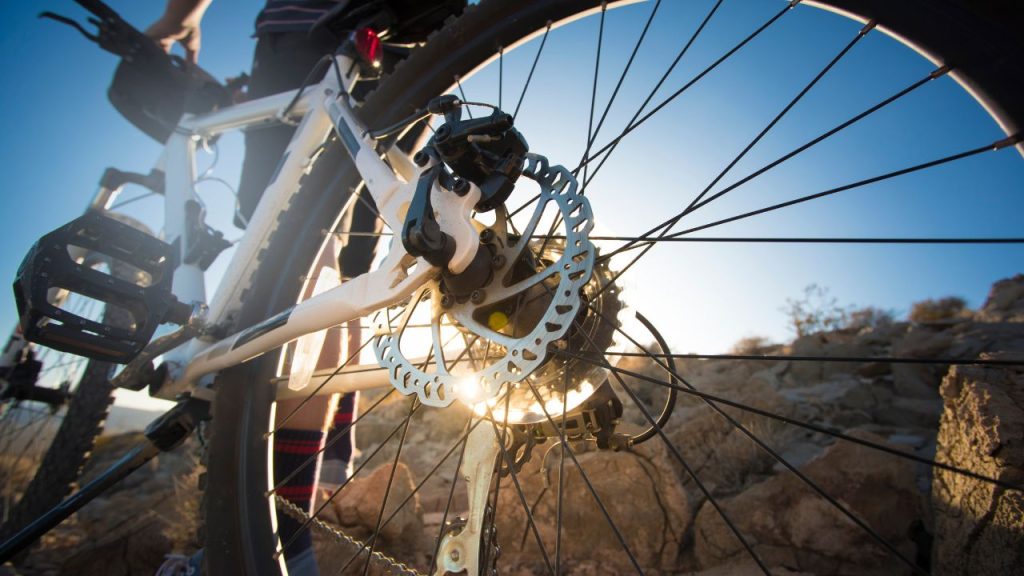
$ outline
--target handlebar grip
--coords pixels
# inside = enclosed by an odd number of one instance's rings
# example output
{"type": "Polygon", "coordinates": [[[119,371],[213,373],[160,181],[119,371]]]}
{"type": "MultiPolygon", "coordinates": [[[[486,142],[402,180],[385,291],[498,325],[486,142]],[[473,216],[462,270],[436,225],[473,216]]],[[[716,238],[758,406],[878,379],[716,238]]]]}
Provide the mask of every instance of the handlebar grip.
{"type": "Polygon", "coordinates": [[[99,17],[105,19],[120,19],[120,16],[111,8],[106,4],[100,0],[73,0],[78,4],[90,12],[99,17]]]}

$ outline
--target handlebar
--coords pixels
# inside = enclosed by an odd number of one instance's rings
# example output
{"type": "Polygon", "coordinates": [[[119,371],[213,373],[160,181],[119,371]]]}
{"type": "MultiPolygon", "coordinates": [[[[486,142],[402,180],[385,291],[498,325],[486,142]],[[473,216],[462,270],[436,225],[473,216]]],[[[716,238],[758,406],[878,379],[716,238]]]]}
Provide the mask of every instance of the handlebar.
{"type": "Polygon", "coordinates": [[[115,11],[102,1],[98,0],[73,0],[78,4],[98,17],[104,19],[116,19],[120,20],[120,16],[115,11]]]}

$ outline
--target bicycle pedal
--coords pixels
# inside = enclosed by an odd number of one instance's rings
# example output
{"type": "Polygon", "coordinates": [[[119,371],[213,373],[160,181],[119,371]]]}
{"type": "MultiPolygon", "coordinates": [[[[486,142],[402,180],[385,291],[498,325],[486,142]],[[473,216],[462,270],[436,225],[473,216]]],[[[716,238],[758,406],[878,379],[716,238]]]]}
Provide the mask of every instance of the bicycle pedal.
{"type": "Polygon", "coordinates": [[[166,322],[185,324],[188,320],[192,307],[177,301],[170,290],[175,264],[174,247],[143,231],[96,211],[89,211],[84,215],[42,237],[29,251],[18,270],[13,287],[22,331],[27,340],[55,349],[103,361],[127,363],[147,345],[159,324],[166,322]],[[101,318],[88,318],[61,307],[71,293],[104,304],[104,312],[101,318]],[[105,264],[108,270],[97,269],[105,264]]]}

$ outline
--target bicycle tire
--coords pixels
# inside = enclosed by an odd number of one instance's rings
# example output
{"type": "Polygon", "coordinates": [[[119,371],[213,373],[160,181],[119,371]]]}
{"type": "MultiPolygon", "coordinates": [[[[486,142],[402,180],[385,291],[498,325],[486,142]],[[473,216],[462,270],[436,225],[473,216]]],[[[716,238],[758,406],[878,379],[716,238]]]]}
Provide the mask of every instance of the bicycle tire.
{"type": "MultiPolygon", "coordinates": [[[[115,388],[110,382],[115,367],[112,363],[81,358],[77,361],[84,363],[80,380],[74,385],[59,425],[16,505],[11,510],[7,520],[0,529],[0,537],[9,537],[60,503],[74,488],[93,449],[97,438],[102,434],[105,422],[114,399],[115,388]]],[[[126,311],[109,308],[103,310],[104,321],[116,325],[129,325],[132,320],[126,311]]],[[[125,278],[132,273],[115,264],[115,273],[125,278]]],[[[53,362],[62,365],[67,354],[57,353],[53,362]]],[[[48,369],[44,364],[43,373],[48,369]]]]}
{"type": "MultiPolygon", "coordinates": [[[[206,503],[207,558],[209,573],[281,574],[283,565],[272,553],[276,548],[273,498],[268,498],[268,443],[265,438],[272,416],[273,386],[262,384],[275,376],[278,359],[273,353],[220,374],[211,435],[206,503]]],[[[960,79],[1010,134],[1024,124],[1023,102],[1011,90],[1021,78],[1021,40],[1008,32],[1014,26],[1006,20],[997,25],[964,2],[901,2],[838,0],[834,2],[816,2],[862,20],[872,20],[942,63],[959,55],[970,55],[959,69],[960,79]]],[[[426,46],[414,52],[369,97],[358,113],[368,124],[384,126],[404,118],[430,98],[451,88],[452,78],[465,75],[494,56],[498,46],[511,46],[529,35],[541,32],[546,24],[601,7],[599,0],[536,0],[520,2],[481,1],[432,36],[426,46]]],[[[345,198],[326,198],[304,182],[292,205],[278,216],[278,227],[260,255],[261,263],[250,281],[239,318],[240,328],[258,322],[295,303],[301,288],[301,278],[309,269],[322,238],[319,232],[329,227],[345,198]]],[[[359,181],[347,159],[332,144],[314,167],[309,178],[323,179],[325,170],[355,187],[359,181]]]]}
{"type": "Polygon", "coordinates": [[[101,431],[113,400],[114,389],[109,380],[114,366],[110,363],[90,360],[76,391],[69,402],[66,413],[54,437],[24,493],[12,510],[0,533],[0,538],[7,538],[61,502],[71,491],[77,481],[101,431]]]}

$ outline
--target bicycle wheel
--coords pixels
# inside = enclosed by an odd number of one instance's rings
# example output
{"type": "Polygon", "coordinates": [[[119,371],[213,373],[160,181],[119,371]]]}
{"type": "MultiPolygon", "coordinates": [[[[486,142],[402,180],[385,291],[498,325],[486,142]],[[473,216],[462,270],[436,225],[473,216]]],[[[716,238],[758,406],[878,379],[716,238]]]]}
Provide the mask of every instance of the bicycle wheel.
{"type": "MultiPolygon", "coordinates": [[[[70,493],[100,433],[112,402],[114,389],[109,381],[115,366],[111,363],[92,360],[46,348],[28,347],[28,357],[12,370],[4,392],[3,414],[0,418],[0,440],[3,444],[4,463],[0,473],[3,495],[3,536],[10,536],[57,504],[70,493]],[[41,350],[36,359],[35,350],[41,350]]],[[[114,311],[105,311],[102,303],[72,294],[65,299],[62,308],[83,317],[98,319],[106,315],[106,321],[117,322],[114,311]]]]}
{"type": "MultiPolygon", "coordinates": [[[[675,286],[657,279],[682,265],[667,249],[644,258],[652,246],[681,245],[688,235],[740,221],[761,233],[753,217],[814,204],[815,200],[949,164],[991,161],[1004,174],[1020,170],[1017,150],[1022,101],[1012,95],[1022,79],[1020,42],[986,16],[957,3],[848,1],[814,2],[853,20],[790,3],[759,5],[656,3],[632,6],[565,0],[506,3],[484,0],[433,36],[370,95],[360,113],[370,126],[389,126],[445,92],[511,112],[534,150],[552,161],[532,158],[506,212],[482,222],[498,239],[518,248],[503,265],[521,275],[510,284],[536,287],[543,308],[535,311],[501,288],[475,302],[427,317],[424,338],[383,340],[413,327],[418,303],[442,303],[436,288],[419,293],[404,305],[377,315],[374,345],[395,375],[412,375],[395,385],[413,398],[405,405],[381,396],[359,419],[386,430],[370,438],[355,478],[369,461],[383,465],[354,497],[377,505],[351,533],[346,553],[320,561],[330,572],[378,570],[461,571],[537,573],[673,573],[707,566],[681,550],[694,544],[688,499],[699,499],[708,515],[719,515],[731,554],[765,572],[789,564],[772,551],[776,543],[751,539],[752,526],[735,518],[754,515],[726,504],[728,486],[706,484],[678,440],[700,443],[702,438],[681,438],[667,424],[676,393],[706,407],[752,449],[797,478],[793,491],[811,490],[829,516],[856,526],[858,536],[846,544],[866,558],[850,570],[872,573],[925,573],[927,560],[905,531],[847,505],[765,442],[744,412],[884,452],[894,459],[944,466],[864,437],[837,432],[828,421],[773,412],[756,402],[706,394],[669,360],[720,360],[719,355],[673,355],[661,335],[671,329],[675,286]],[[795,200],[764,189],[741,210],[721,197],[849,128],[951,73],[997,122],[954,152],[893,165],[893,151],[829,149],[856,165],[845,183],[795,200]],[[784,154],[761,157],[759,143],[815,86],[862,46],[898,47],[865,21],[927,55],[917,76],[872,107],[827,118],[831,129],[784,154]],[[725,96],[758,95],[735,103],[706,95],[698,101],[699,115],[675,116],[671,104],[737,55],[765,47],[759,42],[791,21],[817,40],[842,32],[816,64],[797,73],[784,66],[762,71],[748,61],[740,74],[772,74],[767,89],[725,85],[725,96]],[[521,384],[513,397],[500,376],[485,389],[434,386],[423,374],[438,374],[447,335],[467,338],[453,353],[500,369],[506,380],[521,384]],[[385,529],[400,509],[435,475],[446,479],[435,513],[441,521],[423,543],[405,530],[385,529]],[[669,20],[668,38],[645,40],[660,56],[660,69],[633,68],[633,49],[661,17],[669,20]],[[620,313],[622,283],[640,275],[633,300],[656,308],[639,328],[620,313]],[[701,160],[687,165],[701,181],[691,198],[675,198],[666,221],[657,187],[676,190],[692,180],[676,166],[690,154],[701,160]],[[683,119],[704,139],[706,127],[740,135],[695,148],[683,146],[683,119]],[[527,483],[525,473],[548,469],[537,443],[559,448],[555,480],[527,483]],[[548,339],[533,334],[562,304],[572,328],[548,339]],[[725,15],[735,17],[701,57],[685,53],[725,15]],[[613,217],[629,236],[591,234],[585,223],[613,217]],[[725,115],[731,109],[762,106],[769,99],[779,106],[760,120],[725,115]],[[561,56],[585,35],[590,41],[585,61],[561,56]],[[594,265],[574,284],[575,267],[556,275],[551,267],[589,261],[594,265]],[[472,478],[484,492],[458,487],[467,463],[479,465],[472,478]],[[675,227],[715,200],[709,221],[675,227]],[[477,432],[505,439],[496,449],[479,451],[477,432]],[[569,199],[552,201],[556,185],[576,179],[569,199]],[[643,358],[650,373],[602,359],[643,358]],[[654,487],[625,495],[617,476],[654,487]],[[401,467],[418,451],[434,457],[428,465],[401,467]],[[599,93],[597,77],[609,61],[618,65],[599,93]],[[464,534],[476,537],[477,552],[467,563],[464,534]],[[616,418],[635,421],[615,435],[607,429],[616,418]],[[783,76],[798,86],[789,94],[774,91],[783,76]],[[602,450],[577,456],[573,447],[583,441],[602,450]],[[573,251],[574,239],[593,243],[593,252],[573,251]],[[699,155],[705,148],[728,149],[721,157],[699,155]],[[458,408],[438,409],[454,392],[458,408]],[[704,62],[675,69],[684,56],[704,62]],[[613,136],[597,137],[611,125],[622,126],[613,136]],[[445,523],[469,508],[466,522],[445,523]],[[641,180],[648,195],[629,192],[641,180]],[[518,329],[512,317],[521,314],[527,327],[518,329]],[[638,352],[615,352],[614,341],[638,352]],[[575,304],[558,303],[562,289],[575,304]],[[735,168],[744,178],[723,180],[735,168]],[[498,557],[496,543],[512,541],[498,557]],[[606,451],[641,443],[634,451],[606,451]],[[630,519],[655,517],[648,526],[630,519]],[[537,197],[559,208],[538,207],[537,197]],[[740,120],[755,126],[739,132],[740,120]],[[545,57],[557,59],[545,72],[545,57]]],[[[208,560],[212,573],[278,574],[283,568],[278,552],[289,545],[275,537],[276,516],[284,511],[271,478],[274,382],[282,376],[283,356],[271,354],[220,375],[212,434],[207,503],[208,560]]],[[[240,325],[251,325],[295,303],[326,239],[321,230],[335,230],[345,198],[321,193],[319,186],[333,177],[354,190],[359,179],[333,143],[280,221],[244,301],[240,325]]],[[[800,215],[811,234],[843,227],[844,209],[834,207],[831,219],[800,215]]],[[[905,233],[915,228],[883,214],[877,216],[905,233]]],[[[775,34],[785,56],[792,28],[775,34]]],[[[972,243],[971,239],[928,238],[924,243],[972,243]]],[[[908,183],[910,192],[927,193],[928,180],[908,183]]],[[[970,164],[970,178],[983,178],[984,164],[970,164]]],[[[776,233],[765,242],[797,241],[801,238],[776,233]]],[[[855,231],[848,235],[824,243],[856,243],[855,231]]],[[[708,242],[737,242],[736,238],[703,238],[708,242]]],[[[804,360],[827,362],[822,351],[804,360]]],[[[843,563],[825,555],[833,572],[843,563]]],[[[732,359],[758,361],[755,355],[738,354],[732,359]]]]}

